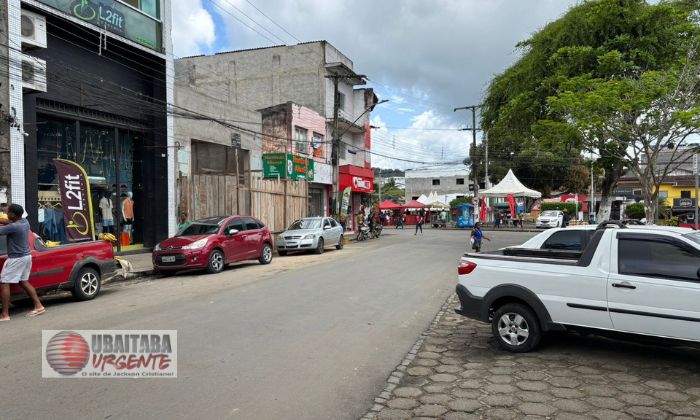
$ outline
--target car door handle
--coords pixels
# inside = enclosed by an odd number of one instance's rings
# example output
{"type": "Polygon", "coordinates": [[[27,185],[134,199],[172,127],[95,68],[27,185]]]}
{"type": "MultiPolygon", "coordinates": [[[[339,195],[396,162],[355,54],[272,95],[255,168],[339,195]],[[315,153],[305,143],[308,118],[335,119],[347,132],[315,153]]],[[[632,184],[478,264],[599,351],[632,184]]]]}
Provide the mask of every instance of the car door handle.
{"type": "Polygon", "coordinates": [[[613,283],[612,286],[616,288],[635,289],[637,287],[627,282],[622,282],[624,283],[613,283]]]}

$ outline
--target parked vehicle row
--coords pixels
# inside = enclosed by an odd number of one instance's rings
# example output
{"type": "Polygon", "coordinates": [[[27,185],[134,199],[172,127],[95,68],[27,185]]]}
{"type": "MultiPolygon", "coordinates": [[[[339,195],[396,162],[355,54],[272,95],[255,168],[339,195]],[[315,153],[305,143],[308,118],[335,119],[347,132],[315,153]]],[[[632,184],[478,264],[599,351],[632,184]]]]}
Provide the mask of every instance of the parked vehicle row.
{"type": "Polygon", "coordinates": [[[620,223],[607,222],[596,227],[583,226],[545,231],[520,246],[482,254],[466,253],[459,264],[457,292],[461,305],[455,311],[464,316],[491,323],[494,336],[501,347],[512,352],[527,352],[537,347],[544,332],[574,329],[594,330],[605,333],[619,333],[700,343],[700,233],[690,229],[654,226],[627,226],[620,223]]]}
{"type": "Polygon", "coordinates": [[[211,274],[221,272],[227,264],[250,260],[256,260],[263,264],[271,263],[275,246],[280,256],[284,256],[293,251],[313,251],[320,255],[328,246],[333,246],[340,250],[344,246],[343,229],[337,221],[329,217],[318,217],[306,218],[296,221],[284,232],[275,239],[267,227],[258,219],[248,216],[229,216],[227,217],[213,217],[195,221],[172,237],[157,244],[152,254],[152,258],[155,271],[163,275],[172,275],[179,271],[193,269],[204,269],[211,274]]]}

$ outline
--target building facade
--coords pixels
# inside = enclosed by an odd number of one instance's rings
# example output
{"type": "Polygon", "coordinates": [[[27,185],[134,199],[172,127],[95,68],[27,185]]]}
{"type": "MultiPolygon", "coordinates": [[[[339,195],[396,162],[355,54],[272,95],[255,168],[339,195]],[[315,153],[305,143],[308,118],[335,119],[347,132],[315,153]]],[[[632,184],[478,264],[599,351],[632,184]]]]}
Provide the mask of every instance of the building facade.
{"type": "Polygon", "coordinates": [[[414,169],[405,170],[405,186],[406,200],[408,201],[417,199],[422,195],[428,196],[434,192],[441,198],[446,196],[453,198],[470,195],[471,184],[469,180],[469,171],[465,165],[460,164],[458,165],[445,165],[427,166],[414,169]]]}
{"type": "Polygon", "coordinates": [[[130,194],[135,202],[130,242],[149,247],[171,234],[175,228],[173,167],[175,150],[171,134],[173,121],[166,104],[172,102],[173,80],[172,52],[170,36],[170,5],[168,0],[110,0],[74,2],[67,0],[9,0],[8,19],[10,82],[9,108],[14,112],[18,128],[11,131],[12,176],[9,200],[24,206],[33,229],[49,240],[66,240],[61,234],[63,225],[54,159],[59,158],[75,161],[85,169],[90,181],[96,230],[119,234],[124,221],[121,203],[130,194]],[[104,198],[108,199],[115,226],[111,226],[98,204],[104,198]]]}
{"type": "MultiPolygon", "coordinates": [[[[289,46],[283,46],[228,52],[213,55],[183,58],[178,60],[178,76],[187,80],[194,90],[228,103],[255,110],[261,110],[292,102],[317,113],[325,119],[327,143],[333,138],[335,93],[334,81],[338,82],[339,102],[338,134],[340,145],[337,161],[333,159],[329,142],[323,150],[329,162],[339,166],[340,191],[349,186],[353,193],[351,206],[357,210],[363,200],[369,201],[369,194],[373,189],[373,173],[371,169],[371,155],[370,111],[377,101],[372,89],[356,88],[366,83],[365,78],[353,71],[353,62],[325,40],[289,46]]],[[[311,149],[296,152],[320,160],[311,149]]],[[[310,201],[317,201],[321,190],[310,188],[311,194],[318,194],[310,201]]],[[[292,137],[297,136],[296,131],[287,135],[292,137]]],[[[300,140],[305,133],[299,132],[300,140]]]]}
{"type": "Polygon", "coordinates": [[[332,191],[332,168],[330,164],[331,150],[326,129],[326,118],[317,112],[311,109],[292,102],[287,103],[267,108],[261,110],[263,138],[262,149],[264,154],[286,153],[303,157],[314,161],[313,172],[306,178],[309,183],[308,216],[326,216],[330,214],[330,195],[332,191]]]}

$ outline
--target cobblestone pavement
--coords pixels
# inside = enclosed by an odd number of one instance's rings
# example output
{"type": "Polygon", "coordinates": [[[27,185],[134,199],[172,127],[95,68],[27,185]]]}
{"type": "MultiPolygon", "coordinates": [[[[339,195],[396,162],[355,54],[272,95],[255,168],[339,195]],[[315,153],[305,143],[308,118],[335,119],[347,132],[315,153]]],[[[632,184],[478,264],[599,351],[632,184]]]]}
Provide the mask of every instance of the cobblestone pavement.
{"type": "Polygon", "coordinates": [[[569,333],[548,336],[537,351],[525,354],[511,354],[500,349],[492,336],[489,325],[461,317],[453,312],[458,300],[454,294],[442,309],[427,332],[423,334],[401,365],[389,377],[387,387],[376,400],[366,419],[440,418],[445,419],[497,419],[550,418],[571,420],[588,419],[700,419],[700,350],[694,349],[653,346],[569,333]]]}

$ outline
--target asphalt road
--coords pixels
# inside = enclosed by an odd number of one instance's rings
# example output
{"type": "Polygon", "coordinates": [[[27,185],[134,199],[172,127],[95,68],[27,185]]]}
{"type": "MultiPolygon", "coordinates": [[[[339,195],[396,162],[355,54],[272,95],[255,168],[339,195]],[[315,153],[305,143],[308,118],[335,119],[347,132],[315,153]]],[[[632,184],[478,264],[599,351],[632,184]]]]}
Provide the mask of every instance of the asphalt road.
{"type": "MultiPolygon", "coordinates": [[[[275,258],[269,267],[255,263],[238,265],[213,276],[196,273],[170,278],[112,284],[94,301],[78,303],[66,298],[52,298],[47,304],[47,314],[35,319],[24,318],[27,307],[13,308],[11,322],[0,325],[1,419],[53,418],[223,418],[246,419],[356,419],[365,413],[384,386],[387,376],[396,367],[454,289],[456,265],[468,242],[468,232],[429,230],[419,237],[408,231],[389,230],[381,239],[353,244],[340,251],[329,251],[322,255],[302,255],[275,258]],[[60,330],[135,329],[174,329],[178,331],[178,379],[41,379],[41,333],[42,329],[60,330]]],[[[488,232],[493,241],[485,243],[485,250],[521,243],[533,234],[488,232]]]]}

